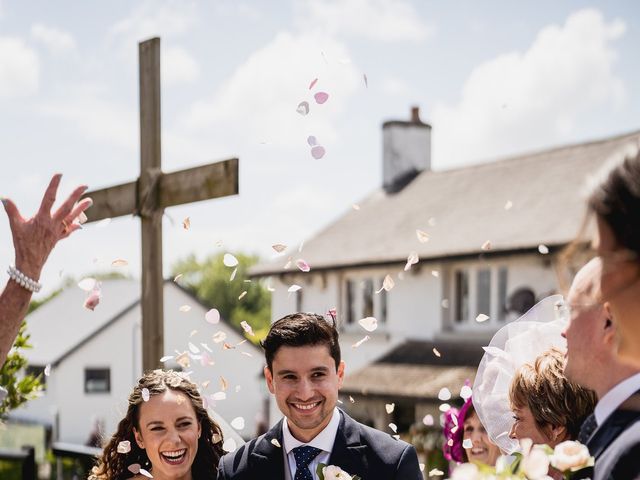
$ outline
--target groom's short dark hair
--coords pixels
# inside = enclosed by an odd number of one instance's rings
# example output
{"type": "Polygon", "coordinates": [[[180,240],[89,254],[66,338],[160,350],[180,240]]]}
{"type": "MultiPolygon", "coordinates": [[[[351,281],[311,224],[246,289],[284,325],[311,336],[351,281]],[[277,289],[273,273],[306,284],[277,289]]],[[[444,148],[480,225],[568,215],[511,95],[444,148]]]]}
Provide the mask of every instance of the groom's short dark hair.
{"type": "Polygon", "coordinates": [[[326,345],[332,358],[334,359],[337,370],[341,360],[341,353],[338,339],[339,335],[334,320],[328,320],[321,315],[310,313],[294,313],[281,318],[273,323],[266,338],[261,342],[265,352],[265,356],[268,368],[272,371],[273,360],[280,347],[285,346],[294,347],[326,345]]]}

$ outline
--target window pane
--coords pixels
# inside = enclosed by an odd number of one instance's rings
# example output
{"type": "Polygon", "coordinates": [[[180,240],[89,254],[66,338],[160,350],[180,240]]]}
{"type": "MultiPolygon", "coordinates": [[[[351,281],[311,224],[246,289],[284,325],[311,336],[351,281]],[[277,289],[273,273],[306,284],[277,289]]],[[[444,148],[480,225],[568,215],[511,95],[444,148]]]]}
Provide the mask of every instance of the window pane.
{"type": "Polygon", "coordinates": [[[354,288],[355,286],[353,280],[347,280],[346,285],[346,307],[345,309],[347,313],[347,324],[351,324],[355,322],[355,318],[354,309],[355,308],[354,301],[354,288]]]}
{"type": "Polygon", "coordinates": [[[110,393],[110,369],[106,368],[107,369],[85,369],[85,393],[110,393]]]}
{"type": "Polygon", "coordinates": [[[385,323],[387,318],[387,292],[385,289],[381,289],[383,290],[379,293],[380,309],[379,314],[377,318],[378,322],[385,323]]]}
{"type": "Polygon", "coordinates": [[[455,274],[455,321],[460,322],[467,321],[469,317],[469,290],[468,271],[458,270],[455,274]]]}
{"type": "Polygon", "coordinates": [[[298,312],[302,312],[303,310],[303,291],[301,290],[297,290],[299,291],[295,292],[296,296],[295,301],[296,299],[296,311],[298,312]]]}
{"type": "Polygon", "coordinates": [[[477,271],[477,304],[476,302],[477,310],[476,315],[483,314],[490,316],[491,314],[491,269],[482,269],[477,271]]]}
{"type": "Polygon", "coordinates": [[[366,279],[363,283],[363,308],[362,317],[369,317],[374,316],[373,300],[374,290],[373,279],[366,279]]]}
{"type": "Polygon", "coordinates": [[[500,267],[498,274],[498,312],[499,320],[504,321],[506,317],[507,291],[508,270],[507,267],[500,267]]]}

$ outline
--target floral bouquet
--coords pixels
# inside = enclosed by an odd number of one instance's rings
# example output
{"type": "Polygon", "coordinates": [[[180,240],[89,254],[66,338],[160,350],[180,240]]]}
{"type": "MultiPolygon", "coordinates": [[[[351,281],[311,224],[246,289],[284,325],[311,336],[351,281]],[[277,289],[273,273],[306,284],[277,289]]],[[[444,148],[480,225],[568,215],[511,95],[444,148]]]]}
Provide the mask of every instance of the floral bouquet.
{"type": "Polygon", "coordinates": [[[328,465],[320,463],[316,470],[317,475],[320,480],[363,480],[358,476],[352,476],[343,470],[339,467],[334,465],[328,465]]]}
{"type": "Polygon", "coordinates": [[[548,471],[550,466],[561,472],[566,479],[570,479],[572,473],[594,465],[594,459],[590,454],[586,446],[574,441],[566,441],[559,444],[553,449],[546,445],[532,445],[532,441],[527,439],[520,442],[521,452],[516,454],[516,460],[510,463],[508,457],[499,457],[495,467],[466,463],[459,466],[452,473],[451,480],[492,480],[496,479],[513,480],[517,479],[536,480],[551,480],[548,471]]]}

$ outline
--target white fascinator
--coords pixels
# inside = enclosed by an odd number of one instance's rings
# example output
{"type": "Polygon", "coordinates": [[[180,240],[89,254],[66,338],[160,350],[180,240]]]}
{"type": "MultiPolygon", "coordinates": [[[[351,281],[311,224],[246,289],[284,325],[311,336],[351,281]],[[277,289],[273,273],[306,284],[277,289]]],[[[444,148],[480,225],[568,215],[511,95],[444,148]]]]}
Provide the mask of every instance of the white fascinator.
{"type": "Polygon", "coordinates": [[[481,422],[485,427],[490,438],[504,453],[511,454],[518,449],[518,442],[508,437],[514,421],[509,399],[509,393],[511,382],[518,368],[526,363],[533,363],[540,354],[553,347],[566,350],[566,341],[561,335],[567,324],[566,312],[562,295],[554,295],[543,299],[518,319],[502,327],[493,337],[489,345],[483,348],[485,352],[478,368],[473,387],[473,401],[474,407],[481,422]]]}

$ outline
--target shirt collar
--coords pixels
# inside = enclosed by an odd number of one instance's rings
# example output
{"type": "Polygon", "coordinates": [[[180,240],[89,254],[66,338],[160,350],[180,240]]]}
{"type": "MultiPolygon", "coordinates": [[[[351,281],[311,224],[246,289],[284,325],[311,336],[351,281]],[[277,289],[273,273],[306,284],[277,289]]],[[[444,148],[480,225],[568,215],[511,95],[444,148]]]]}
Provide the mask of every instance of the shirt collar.
{"type": "Polygon", "coordinates": [[[606,393],[597,403],[594,413],[597,424],[600,425],[626,400],[637,391],[640,389],[640,372],[627,378],[619,383],[606,393]]]}
{"type": "Polygon", "coordinates": [[[283,432],[284,449],[288,455],[294,448],[305,445],[315,447],[326,452],[331,452],[335,441],[340,421],[340,414],[337,406],[334,410],[331,420],[323,430],[316,435],[310,442],[306,443],[301,442],[293,436],[288,426],[288,419],[285,417],[282,428],[283,432]]]}

